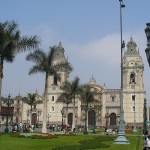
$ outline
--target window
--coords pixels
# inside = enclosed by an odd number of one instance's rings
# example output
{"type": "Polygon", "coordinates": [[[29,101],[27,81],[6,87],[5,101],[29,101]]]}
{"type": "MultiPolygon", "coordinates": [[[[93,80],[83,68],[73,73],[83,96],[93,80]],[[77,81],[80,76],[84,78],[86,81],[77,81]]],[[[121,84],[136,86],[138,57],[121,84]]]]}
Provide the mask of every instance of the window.
{"type": "Polygon", "coordinates": [[[52,96],[52,101],[54,101],[54,96],[52,96]]]}
{"type": "Polygon", "coordinates": [[[113,102],[117,101],[116,100],[116,96],[111,96],[112,103],[113,102]]]}
{"type": "Polygon", "coordinates": [[[131,109],[132,112],[136,111],[135,110],[135,106],[132,106],[131,109]]]}
{"type": "Polygon", "coordinates": [[[136,95],[132,95],[132,101],[135,101],[136,95]]]}
{"type": "Polygon", "coordinates": [[[57,85],[57,78],[58,77],[54,76],[54,83],[52,84],[57,85]]]}
{"type": "Polygon", "coordinates": [[[130,76],[130,84],[134,84],[133,83],[135,84],[135,73],[131,73],[130,76]]]}
{"type": "Polygon", "coordinates": [[[52,105],[51,110],[52,111],[54,111],[54,107],[52,105]]]}

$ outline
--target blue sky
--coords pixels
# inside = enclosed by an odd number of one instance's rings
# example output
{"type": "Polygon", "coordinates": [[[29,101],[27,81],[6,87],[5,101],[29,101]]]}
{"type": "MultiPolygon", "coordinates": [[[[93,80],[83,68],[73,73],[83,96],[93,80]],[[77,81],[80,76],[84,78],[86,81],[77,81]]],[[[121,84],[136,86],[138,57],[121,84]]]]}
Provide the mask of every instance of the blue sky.
{"type": "MultiPolygon", "coordinates": [[[[74,69],[70,76],[71,81],[75,76],[79,76],[82,83],[87,83],[92,76],[96,79],[97,83],[101,85],[106,84],[107,88],[120,88],[120,27],[119,0],[46,0],[28,0],[24,1],[18,0],[1,0],[0,11],[0,20],[1,22],[13,20],[17,20],[22,35],[38,35],[41,40],[41,48],[47,51],[50,46],[56,45],[61,41],[63,46],[65,49],[65,54],[68,58],[74,69]]],[[[131,36],[131,34],[139,49],[145,65],[144,75],[145,87],[147,93],[147,97],[149,100],[150,90],[149,91],[150,84],[149,80],[150,70],[145,56],[146,38],[144,31],[147,22],[150,22],[150,10],[149,12],[150,0],[123,0],[126,6],[123,10],[123,38],[127,44],[131,36]]],[[[27,53],[17,55],[17,56],[13,64],[5,63],[4,70],[4,78],[3,82],[2,95],[6,96],[10,93],[13,97],[19,93],[24,96],[28,93],[33,93],[37,89],[40,94],[42,94],[44,89],[45,74],[38,74],[30,76],[28,74],[29,69],[33,64],[30,62],[26,62],[25,57],[27,53]]]]}

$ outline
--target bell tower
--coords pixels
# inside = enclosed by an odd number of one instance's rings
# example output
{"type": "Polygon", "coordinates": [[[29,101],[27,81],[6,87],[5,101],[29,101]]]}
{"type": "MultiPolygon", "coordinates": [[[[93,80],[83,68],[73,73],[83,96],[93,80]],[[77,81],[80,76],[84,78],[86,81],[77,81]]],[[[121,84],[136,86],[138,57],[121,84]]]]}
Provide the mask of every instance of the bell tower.
{"type": "Polygon", "coordinates": [[[143,121],[143,110],[145,94],[143,77],[144,65],[142,59],[142,58],[140,55],[139,50],[137,50],[137,44],[134,42],[132,36],[127,44],[127,51],[124,52],[123,61],[123,97],[124,115],[124,119],[126,124],[131,124],[133,125],[138,124],[140,125],[143,121]]]}
{"type": "MultiPolygon", "coordinates": [[[[63,69],[57,73],[61,74],[60,75],[60,77],[58,80],[57,76],[53,75],[49,76],[48,79],[48,96],[47,111],[47,115],[51,116],[50,117],[50,121],[54,123],[59,124],[61,122],[62,116],[61,111],[63,107],[63,103],[61,102],[58,103],[57,101],[58,97],[62,92],[61,88],[60,88],[64,82],[68,79],[69,75],[69,71],[68,73],[67,71],[63,69]]],[[[68,61],[65,57],[64,53],[65,51],[61,43],[61,42],[58,44],[59,45],[54,47],[54,54],[53,63],[54,65],[62,62],[66,62],[68,61]]]]}

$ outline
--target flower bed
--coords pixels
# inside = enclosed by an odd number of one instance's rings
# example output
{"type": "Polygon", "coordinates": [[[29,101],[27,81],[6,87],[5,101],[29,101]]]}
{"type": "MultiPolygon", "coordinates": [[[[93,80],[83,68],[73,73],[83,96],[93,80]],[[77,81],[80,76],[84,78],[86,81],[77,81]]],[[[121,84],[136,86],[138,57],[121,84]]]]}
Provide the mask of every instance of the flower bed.
{"type": "Polygon", "coordinates": [[[125,132],[127,134],[133,133],[131,129],[126,129],[125,132]]]}

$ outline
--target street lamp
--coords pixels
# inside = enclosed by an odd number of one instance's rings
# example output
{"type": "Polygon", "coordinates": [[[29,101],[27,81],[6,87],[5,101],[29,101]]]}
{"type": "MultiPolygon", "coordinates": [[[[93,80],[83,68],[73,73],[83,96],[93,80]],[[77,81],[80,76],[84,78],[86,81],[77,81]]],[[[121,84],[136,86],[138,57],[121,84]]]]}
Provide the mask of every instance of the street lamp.
{"type": "Polygon", "coordinates": [[[38,125],[39,123],[39,116],[40,116],[42,111],[40,110],[39,109],[37,113],[38,117],[38,125]]]}
{"type": "Polygon", "coordinates": [[[6,123],[5,127],[4,132],[9,132],[8,123],[8,116],[10,112],[9,113],[9,108],[11,104],[10,94],[9,93],[8,98],[6,101],[7,109],[6,122],[6,123]]]}
{"type": "Polygon", "coordinates": [[[135,107],[136,109],[135,104],[136,97],[135,94],[135,84],[137,83],[133,82],[134,86],[133,84],[134,88],[134,100],[133,98],[134,102],[134,121],[133,132],[137,132],[136,123],[136,116],[135,107]]]}
{"type": "Polygon", "coordinates": [[[49,125],[49,120],[50,116],[48,113],[48,123],[49,125]]]}
{"type": "Polygon", "coordinates": [[[145,136],[148,135],[147,124],[147,110],[146,97],[144,100],[144,107],[143,112],[144,110],[143,115],[144,113],[143,119],[144,117],[143,124],[143,128],[144,126],[143,133],[145,136]]]}
{"type": "Polygon", "coordinates": [[[123,49],[125,46],[125,44],[123,40],[122,39],[122,8],[126,7],[125,6],[123,3],[123,0],[119,0],[120,4],[120,25],[121,41],[121,82],[120,97],[120,117],[119,130],[117,139],[114,141],[116,144],[129,144],[129,141],[126,139],[124,129],[125,124],[124,120],[124,116],[123,103],[123,49]]]}
{"type": "Polygon", "coordinates": [[[148,26],[146,27],[145,31],[147,39],[147,47],[145,51],[146,55],[149,65],[150,67],[150,23],[145,24],[148,26]]]}
{"type": "Polygon", "coordinates": [[[61,111],[62,117],[62,124],[61,131],[63,131],[63,118],[64,112],[63,107],[61,111]]]}
{"type": "Polygon", "coordinates": [[[27,116],[27,123],[28,125],[29,117],[30,110],[26,110],[27,116]]]}

